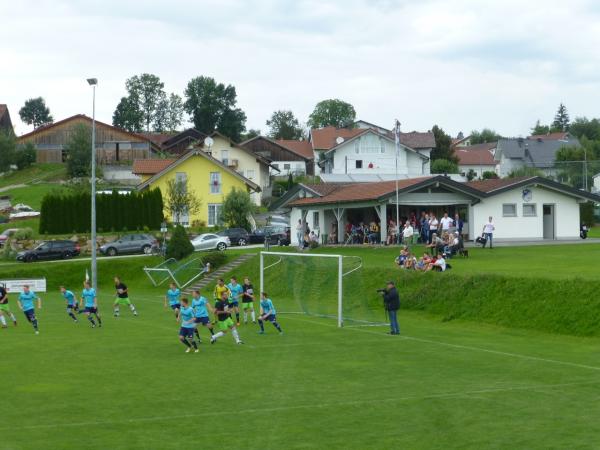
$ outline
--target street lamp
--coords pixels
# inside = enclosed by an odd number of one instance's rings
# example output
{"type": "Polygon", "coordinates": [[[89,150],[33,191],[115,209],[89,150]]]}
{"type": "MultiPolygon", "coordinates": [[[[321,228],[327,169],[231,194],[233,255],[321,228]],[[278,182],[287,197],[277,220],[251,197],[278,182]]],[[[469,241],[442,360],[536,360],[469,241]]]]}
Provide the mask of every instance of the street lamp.
{"type": "Polygon", "coordinates": [[[395,155],[395,180],[396,202],[396,226],[397,228],[396,233],[396,237],[397,243],[400,243],[400,233],[401,229],[399,221],[399,197],[398,174],[398,161],[400,149],[400,122],[396,119],[394,129],[396,150],[395,155]]]}
{"type": "Polygon", "coordinates": [[[92,137],[91,160],[91,243],[92,249],[91,260],[92,286],[97,292],[97,260],[96,249],[97,245],[96,228],[96,150],[95,107],[95,92],[98,81],[96,78],[88,78],[87,81],[93,90],[93,103],[92,126],[92,137]]]}

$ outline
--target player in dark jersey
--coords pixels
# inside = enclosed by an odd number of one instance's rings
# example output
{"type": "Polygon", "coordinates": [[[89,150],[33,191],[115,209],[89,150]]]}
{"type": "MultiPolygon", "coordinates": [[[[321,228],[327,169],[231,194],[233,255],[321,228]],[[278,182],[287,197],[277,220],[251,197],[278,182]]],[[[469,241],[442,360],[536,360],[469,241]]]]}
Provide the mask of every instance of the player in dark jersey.
{"type": "Polygon", "coordinates": [[[4,286],[0,285],[0,323],[3,329],[7,327],[5,315],[9,317],[13,322],[14,326],[17,326],[17,322],[16,318],[10,309],[8,301],[8,294],[7,290],[4,286]]]}
{"type": "Polygon", "coordinates": [[[244,283],[242,286],[243,289],[242,300],[243,316],[244,324],[248,324],[248,312],[250,313],[252,322],[256,324],[256,317],[254,307],[254,300],[255,298],[253,285],[248,277],[244,277],[244,283]]]}
{"type": "Polygon", "coordinates": [[[211,337],[211,344],[214,344],[218,339],[226,334],[228,330],[231,330],[233,336],[237,344],[243,344],[240,338],[234,322],[229,311],[229,302],[228,300],[229,296],[227,292],[222,292],[221,299],[216,301],[214,307],[217,318],[220,331],[211,337]]]}
{"type": "Polygon", "coordinates": [[[135,317],[138,315],[135,306],[130,302],[128,291],[128,287],[121,281],[120,277],[116,276],[114,280],[116,292],[116,297],[114,303],[114,316],[118,318],[120,311],[120,305],[124,305],[129,307],[135,317]]]}

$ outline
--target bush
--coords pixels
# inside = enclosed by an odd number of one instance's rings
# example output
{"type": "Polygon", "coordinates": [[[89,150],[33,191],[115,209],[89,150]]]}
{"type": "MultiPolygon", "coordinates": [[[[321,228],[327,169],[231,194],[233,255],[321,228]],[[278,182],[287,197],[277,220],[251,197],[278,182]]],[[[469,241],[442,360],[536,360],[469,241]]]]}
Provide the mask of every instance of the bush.
{"type": "Polygon", "coordinates": [[[245,191],[234,188],[225,196],[221,210],[221,221],[232,228],[242,228],[248,230],[250,226],[248,218],[255,210],[255,206],[251,199],[250,194],[245,191]]]}
{"type": "Polygon", "coordinates": [[[210,263],[211,267],[211,271],[221,266],[226,262],[227,258],[224,252],[217,251],[213,251],[201,256],[204,264],[210,263]]]}
{"type": "Polygon", "coordinates": [[[173,258],[177,260],[180,260],[188,256],[194,252],[194,248],[188,237],[186,232],[183,226],[179,225],[175,227],[170,240],[167,245],[166,256],[168,258],[173,258]]]}
{"type": "Polygon", "coordinates": [[[16,259],[17,253],[16,251],[12,249],[12,238],[8,238],[5,242],[2,248],[0,248],[0,259],[12,261],[16,259]]]}
{"type": "Polygon", "coordinates": [[[23,148],[16,151],[15,156],[15,163],[18,170],[24,169],[30,166],[36,162],[36,149],[32,142],[28,142],[23,148]]]}
{"type": "Polygon", "coordinates": [[[482,179],[486,180],[487,179],[495,179],[499,178],[497,174],[493,171],[484,171],[482,175],[482,179]]]}
{"type": "Polygon", "coordinates": [[[23,228],[21,229],[20,229],[14,233],[14,238],[18,241],[29,240],[33,238],[33,230],[30,228],[23,228]]]}
{"type": "Polygon", "coordinates": [[[442,159],[438,159],[431,162],[431,166],[430,171],[433,174],[450,174],[459,173],[458,165],[450,160],[442,159]]]}

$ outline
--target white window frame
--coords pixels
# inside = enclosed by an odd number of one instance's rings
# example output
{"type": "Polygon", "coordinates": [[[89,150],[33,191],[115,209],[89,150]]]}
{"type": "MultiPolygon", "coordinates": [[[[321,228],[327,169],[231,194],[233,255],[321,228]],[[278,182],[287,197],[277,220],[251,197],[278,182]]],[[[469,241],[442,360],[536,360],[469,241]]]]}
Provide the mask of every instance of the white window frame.
{"type": "Polygon", "coordinates": [[[537,204],[533,203],[524,203],[522,206],[522,216],[525,217],[537,217],[537,204]],[[533,211],[530,213],[526,212],[526,207],[532,207],[533,211]]]}
{"type": "Polygon", "coordinates": [[[220,216],[222,205],[221,203],[210,203],[206,206],[208,207],[207,222],[207,226],[214,227],[212,226],[217,226],[219,223],[220,216]],[[211,218],[211,209],[213,209],[212,216],[212,221],[211,218]]]}
{"type": "Polygon", "coordinates": [[[291,169],[291,164],[289,163],[284,163],[283,168],[283,170],[288,171],[292,170],[291,169]]]}
{"type": "Polygon", "coordinates": [[[229,165],[229,150],[223,149],[225,150],[221,150],[221,160],[224,165],[227,166],[229,165]]]}
{"type": "Polygon", "coordinates": [[[219,172],[210,172],[209,184],[210,186],[210,193],[213,194],[220,194],[221,192],[221,184],[222,186],[221,177],[221,173],[219,172]],[[217,181],[216,185],[215,181],[217,181]]]}
{"type": "Polygon", "coordinates": [[[253,180],[255,176],[255,170],[253,169],[247,169],[246,172],[246,178],[253,180]]]}
{"type": "Polygon", "coordinates": [[[517,207],[516,203],[505,203],[503,204],[502,205],[502,216],[505,217],[517,217],[517,207]],[[513,214],[507,214],[505,211],[505,207],[506,207],[509,206],[513,208],[514,212],[513,214]]]}

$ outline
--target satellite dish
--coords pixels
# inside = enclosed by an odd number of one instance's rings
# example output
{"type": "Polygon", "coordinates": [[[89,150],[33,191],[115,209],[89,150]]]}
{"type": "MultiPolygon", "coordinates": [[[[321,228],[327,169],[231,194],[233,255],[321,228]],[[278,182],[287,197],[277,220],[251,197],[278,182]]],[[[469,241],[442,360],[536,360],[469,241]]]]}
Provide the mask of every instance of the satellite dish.
{"type": "Polygon", "coordinates": [[[209,136],[204,140],[204,144],[208,147],[211,148],[214,143],[214,139],[209,136]]]}
{"type": "Polygon", "coordinates": [[[340,136],[339,135],[336,139],[336,143],[339,145],[343,143],[344,142],[344,138],[340,136]]]}

